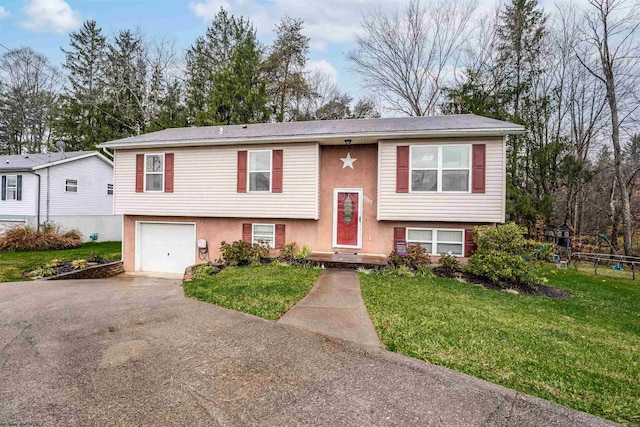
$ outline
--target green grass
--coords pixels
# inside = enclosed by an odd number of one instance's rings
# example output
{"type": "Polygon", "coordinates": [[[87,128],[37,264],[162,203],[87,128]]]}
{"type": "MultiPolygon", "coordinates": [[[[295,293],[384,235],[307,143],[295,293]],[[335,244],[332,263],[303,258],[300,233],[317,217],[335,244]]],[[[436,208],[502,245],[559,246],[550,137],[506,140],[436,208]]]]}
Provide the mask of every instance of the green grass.
{"type": "Polygon", "coordinates": [[[4,252],[0,253],[0,282],[5,282],[31,280],[20,275],[23,272],[45,264],[54,259],[58,259],[62,261],[69,261],[77,259],[86,259],[94,252],[101,255],[106,258],[119,260],[121,257],[121,242],[101,242],[99,243],[86,243],[77,249],[50,251],[16,252],[4,252]]]}
{"type": "Polygon", "coordinates": [[[382,342],[390,350],[440,365],[622,423],[640,427],[640,281],[600,276],[571,270],[545,269],[550,285],[567,290],[574,294],[572,299],[562,300],[539,296],[524,296],[489,290],[448,279],[427,277],[396,277],[361,274],[362,294],[382,342]]]}
{"type": "Polygon", "coordinates": [[[306,295],[323,271],[319,269],[277,265],[253,265],[245,267],[232,267],[226,268],[216,275],[205,279],[193,280],[184,284],[184,291],[186,296],[272,320],[277,319],[290,308],[293,304],[306,295]]]}

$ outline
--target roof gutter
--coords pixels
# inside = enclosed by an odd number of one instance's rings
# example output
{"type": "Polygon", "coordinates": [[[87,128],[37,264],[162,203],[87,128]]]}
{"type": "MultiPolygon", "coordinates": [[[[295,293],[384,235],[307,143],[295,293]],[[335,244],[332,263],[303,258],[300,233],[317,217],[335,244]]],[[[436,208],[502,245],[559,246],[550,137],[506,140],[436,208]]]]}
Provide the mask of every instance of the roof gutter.
{"type": "Polygon", "coordinates": [[[126,142],[126,140],[107,142],[96,146],[103,149],[108,148],[118,149],[125,148],[146,148],[162,146],[167,147],[194,146],[249,144],[285,143],[314,142],[320,142],[324,140],[351,138],[367,138],[381,140],[387,140],[403,138],[467,137],[477,137],[496,136],[503,137],[510,134],[526,134],[526,128],[494,128],[492,129],[467,129],[463,130],[455,129],[428,131],[379,132],[368,132],[314,135],[302,135],[238,138],[229,137],[225,138],[191,139],[175,140],[164,140],[133,142],[126,142]]]}

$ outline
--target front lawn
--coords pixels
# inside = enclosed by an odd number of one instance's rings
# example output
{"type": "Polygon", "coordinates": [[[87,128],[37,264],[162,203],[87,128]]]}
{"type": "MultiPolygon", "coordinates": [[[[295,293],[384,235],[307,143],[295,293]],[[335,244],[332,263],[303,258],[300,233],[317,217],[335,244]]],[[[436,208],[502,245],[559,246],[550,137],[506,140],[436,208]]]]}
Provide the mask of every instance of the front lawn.
{"type": "Polygon", "coordinates": [[[94,252],[106,258],[118,260],[121,259],[121,242],[102,242],[98,243],[87,243],[76,249],[49,251],[19,252],[0,252],[0,282],[20,281],[29,279],[21,276],[22,272],[47,264],[50,260],[57,259],[63,261],[71,261],[77,259],[88,259],[94,252]]]}
{"type": "Polygon", "coordinates": [[[362,294],[382,342],[390,350],[469,374],[511,388],[619,422],[640,426],[640,281],[598,276],[581,272],[554,269],[546,271],[550,286],[567,290],[574,295],[569,299],[554,299],[542,296],[516,295],[461,283],[451,279],[427,277],[397,277],[361,274],[362,294]]]}
{"type": "Polygon", "coordinates": [[[321,269],[278,265],[253,265],[245,267],[227,267],[218,274],[202,279],[197,279],[184,283],[184,291],[186,296],[272,320],[276,320],[296,302],[307,294],[315,282],[322,273],[321,269]]]}

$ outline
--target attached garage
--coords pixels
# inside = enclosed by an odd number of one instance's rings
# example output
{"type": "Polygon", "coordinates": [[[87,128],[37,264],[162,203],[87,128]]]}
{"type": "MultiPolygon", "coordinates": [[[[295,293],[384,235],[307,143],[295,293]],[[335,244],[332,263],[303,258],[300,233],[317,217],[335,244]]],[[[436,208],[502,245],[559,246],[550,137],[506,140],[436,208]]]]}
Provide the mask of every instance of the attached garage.
{"type": "Polygon", "coordinates": [[[167,273],[183,273],[186,267],[196,263],[196,227],[194,223],[184,223],[136,222],[136,271],[167,273]]]}

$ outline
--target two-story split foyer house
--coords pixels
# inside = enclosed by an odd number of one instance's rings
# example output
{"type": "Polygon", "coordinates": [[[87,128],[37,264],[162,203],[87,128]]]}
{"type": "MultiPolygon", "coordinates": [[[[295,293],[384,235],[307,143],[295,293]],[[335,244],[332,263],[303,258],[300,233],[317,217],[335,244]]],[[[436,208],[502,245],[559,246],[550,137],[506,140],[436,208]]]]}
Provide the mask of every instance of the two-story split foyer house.
{"type": "Polygon", "coordinates": [[[450,251],[461,256],[469,255],[472,248],[472,230],[474,225],[502,223],[505,218],[505,144],[507,135],[524,132],[522,126],[474,115],[277,123],[170,129],[102,144],[115,151],[115,214],[123,214],[123,258],[126,271],[181,272],[186,266],[199,262],[197,240],[206,240],[211,260],[219,256],[220,241],[268,241],[275,248],[290,242],[310,246],[313,251],[389,254],[397,240],[422,244],[434,255],[450,251]]]}

